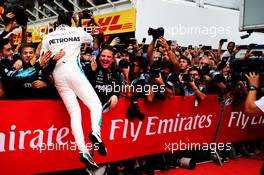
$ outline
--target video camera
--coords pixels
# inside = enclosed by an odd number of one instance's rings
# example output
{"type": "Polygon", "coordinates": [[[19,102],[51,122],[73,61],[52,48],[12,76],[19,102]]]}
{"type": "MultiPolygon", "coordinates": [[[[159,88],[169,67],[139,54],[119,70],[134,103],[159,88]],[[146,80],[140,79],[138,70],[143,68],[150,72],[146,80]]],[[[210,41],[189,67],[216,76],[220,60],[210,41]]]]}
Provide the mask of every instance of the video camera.
{"type": "MultiPolygon", "coordinates": [[[[257,98],[263,96],[264,94],[264,62],[263,58],[249,58],[251,59],[241,60],[235,60],[235,61],[231,63],[231,86],[234,87],[234,86],[239,89],[241,89],[241,86],[237,83],[240,81],[244,82],[248,82],[248,80],[245,75],[249,73],[250,72],[255,72],[259,74],[261,79],[260,87],[258,91],[257,98]]],[[[247,95],[240,92],[237,92],[233,94],[235,98],[233,105],[237,105],[244,101],[247,95]]]]}
{"type": "Polygon", "coordinates": [[[225,82],[225,80],[224,76],[217,70],[209,68],[211,67],[207,65],[205,66],[200,67],[201,74],[204,75],[210,76],[214,82],[218,83],[221,82],[225,82]]]}
{"type": "Polygon", "coordinates": [[[213,69],[211,70],[210,70],[209,74],[212,79],[215,83],[225,82],[225,78],[224,77],[219,71],[213,69]]]}
{"type": "Polygon", "coordinates": [[[259,73],[262,79],[264,78],[264,62],[263,58],[249,58],[251,59],[243,60],[235,60],[231,65],[232,82],[243,81],[247,81],[247,79],[245,75],[249,73],[250,72],[255,72],[259,73]]]}

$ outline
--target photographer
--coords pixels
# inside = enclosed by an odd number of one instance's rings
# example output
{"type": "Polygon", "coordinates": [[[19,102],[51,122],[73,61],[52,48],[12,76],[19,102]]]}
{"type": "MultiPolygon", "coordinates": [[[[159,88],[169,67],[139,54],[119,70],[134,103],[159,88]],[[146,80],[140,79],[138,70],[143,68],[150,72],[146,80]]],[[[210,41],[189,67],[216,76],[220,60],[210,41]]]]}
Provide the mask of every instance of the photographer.
{"type": "MultiPolygon", "coordinates": [[[[257,51],[255,50],[256,44],[251,44],[247,46],[247,50],[244,57],[238,59],[241,60],[246,60],[251,58],[255,59],[253,58],[259,57],[257,58],[261,57],[263,58],[264,56],[264,52],[260,51],[257,51]]],[[[241,45],[240,47],[242,47],[241,45]]]]}
{"type": "Polygon", "coordinates": [[[93,12],[93,11],[86,9],[82,11],[77,13],[73,14],[73,20],[75,23],[74,25],[78,27],[85,27],[100,26],[94,19],[93,12]]]}
{"type": "MultiPolygon", "coordinates": [[[[122,50],[120,50],[122,51],[118,53],[120,53],[120,57],[116,58],[118,67],[120,71],[121,74],[120,75],[122,84],[124,85],[128,85],[129,81],[130,83],[129,77],[129,73],[132,66],[132,64],[130,60],[134,59],[134,55],[133,57],[132,54],[126,49],[122,50]]],[[[126,93],[121,92],[121,95],[126,96],[126,93]]]]}
{"type": "Polygon", "coordinates": [[[100,26],[95,20],[94,18],[93,11],[89,10],[83,10],[82,14],[82,18],[80,19],[88,19],[89,21],[87,25],[88,27],[91,26],[100,26]]]}
{"type": "Polygon", "coordinates": [[[195,96],[200,100],[204,100],[206,96],[206,90],[203,86],[201,82],[201,74],[199,68],[195,67],[191,67],[188,71],[188,74],[183,74],[180,80],[182,83],[182,87],[185,96],[195,96]]]}
{"type": "Polygon", "coordinates": [[[126,88],[125,93],[126,91],[126,97],[130,98],[130,105],[127,112],[127,116],[130,118],[140,118],[138,119],[142,120],[145,118],[145,114],[142,113],[139,108],[138,103],[138,99],[141,98],[145,98],[148,100],[149,96],[150,98],[151,93],[153,93],[150,85],[150,76],[147,72],[147,61],[142,57],[137,56],[133,61],[132,66],[129,72],[129,82],[126,82],[126,88]]]}
{"type": "Polygon", "coordinates": [[[169,79],[173,78],[174,72],[172,71],[172,67],[171,62],[163,60],[164,61],[160,60],[159,61],[155,61],[152,65],[151,70],[150,68],[151,86],[152,87],[156,89],[157,87],[157,91],[151,91],[154,93],[151,93],[148,97],[148,101],[152,102],[155,99],[157,99],[161,101],[165,101],[166,97],[169,97],[170,99],[174,96],[173,89],[173,83],[168,83],[169,79]]]}
{"type": "Polygon", "coordinates": [[[179,59],[179,74],[182,74],[187,73],[188,70],[191,66],[191,61],[187,58],[185,56],[181,56],[179,59]]]}
{"type": "Polygon", "coordinates": [[[97,65],[96,62],[94,65],[95,59],[92,55],[93,50],[89,47],[88,47],[81,53],[81,57],[80,61],[82,68],[87,68],[91,67],[92,70],[95,70],[97,65]]]}
{"type": "Polygon", "coordinates": [[[176,55],[175,54],[172,50],[167,41],[164,37],[164,29],[160,27],[161,28],[155,29],[149,28],[148,33],[148,35],[152,35],[153,39],[149,46],[147,50],[147,56],[149,65],[151,66],[155,60],[154,57],[154,51],[159,51],[160,46],[161,47],[167,55],[169,59],[173,66],[173,71],[177,74],[179,70],[179,66],[176,55]]]}
{"type": "Polygon", "coordinates": [[[5,37],[7,34],[20,26],[26,26],[28,18],[25,12],[23,7],[15,5],[12,6],[4,10],[4,14],[1,17],[2,23],[4,23],[5,27],[3,32],[0,36],[0,42],[2,41],[3,37],[5,37]]]}
{"type": "MultiPolygon", "coordinates": [[[[191,61],[187,58],[184,56],[180,56],[178,66],[179,64],[179,69],[178,73],[175,73],[173,70],[171,62],[167,61],[155,61],[150,72],[151,73],[151,77],[154,78],[156,84],[157,83],[159,85],[165,85],[165,95],[170,99],[171,99],[176,95],[184,95],[183,89],[181,88],[181,84],[179,81],[183,74],[188,74],[188,70],[191,66],[191,61]],[[155,65],[161,65],[159,69],[153,70],[153,67],[155,67],[155,65]],[[156,63],[161,63],[159,64],[156,63]],[[160,73],[160,77],[159,75],[160,73]]],[[[158,96],[161,97],[163,96],[158,96]]]]}
{"type": "Polygon", "coordinates": [[[223,74],[216,68],[213,68],[212,63],[209,58],[210,57],[205,56],[201,58],[199,64],[199,68],[201,71],[202,76],[205,86],[206,84],[206,89],[208,94],[222,94],[226,89],[226,81],[223,74]]]}
{"type": "Polygon", "coordinates": [[[128,50],[126,48],[124,51],[123,49],[120,53],[121,60],[130,61],[130,54],[128,50]]]}
{"type": "MultiPolygon", "coordinates": [[[[234,61],[235,57],[235,56],[238,52],[239,51],[238,48],[236,48],[235,42],[231,41],[230,42],[229,41],[227,45],[227,49],[221,56],[221,60],[226,57],[228,58],[227,62],[230,63],[234,61]]],[[[219,49],[221,53],[221,49],[223,44],[225,40],[220,40],[219,43],[219,49]]]]}

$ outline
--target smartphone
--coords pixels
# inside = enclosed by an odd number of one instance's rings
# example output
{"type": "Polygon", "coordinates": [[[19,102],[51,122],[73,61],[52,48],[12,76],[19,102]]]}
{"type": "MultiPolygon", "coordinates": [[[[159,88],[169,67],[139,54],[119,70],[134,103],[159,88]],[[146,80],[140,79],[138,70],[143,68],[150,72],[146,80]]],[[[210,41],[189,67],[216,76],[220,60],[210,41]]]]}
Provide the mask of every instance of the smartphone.
{"type": "Polygon", "coordinates": [[[142,43],[145,43],[146,42],[146,38],[143,38],[142,41],[142,43]]]}
{"type": "Polygon", "coordinates": [[[252,49],[256,49],[254,48],[258,45],[256,44],[252,43],[254,44],[249,44],[249,46],[248,47],[252,49]]]}
{"type": "Polygon", "coordinates": [[[125,43],[122,43],[115,45],[114,49],[115,47],[117,51],[121,51],[125,49],[127,48],[125,47],[127,47],[125,43]]]}
{"type": "Polygon", "coordinates": [[[193,49],[192,45],[190,45],[189,44],[188,49],[193,49]]]}
{"type": "Polygon", "coordinates": [[[203,46],[202,49],[205,50],[211,50],[212,48],[212,46],[203,46]]]}
{"type": "Polygon", "coordinates": [[[220,42],[224,43],[228,41],[227,39],[221,39],[220,42]]]}
{"type": "Polygon", "coordinates": [[[263,55],[262,51],[252,51],[252,53],[254,56],[258,56],[259,57],[263,55]]]}
{"type": "Polygon", "coordinates": [[[130,38],[129,40],[129,44],[133,44],[133,45],[137,43],[137,40],[134,38],[130,38]]]}
{"type": "Polygon", "coordinates": [[[239,49],[248,49],[249,46],[247,45],[240,45],[236,47],[239,49]]]}
{"type": "Polygon", "coordinates": [[[204,54],[205,56],[209,56],[209,52],[207,51],[205,51],[204,54]]]}

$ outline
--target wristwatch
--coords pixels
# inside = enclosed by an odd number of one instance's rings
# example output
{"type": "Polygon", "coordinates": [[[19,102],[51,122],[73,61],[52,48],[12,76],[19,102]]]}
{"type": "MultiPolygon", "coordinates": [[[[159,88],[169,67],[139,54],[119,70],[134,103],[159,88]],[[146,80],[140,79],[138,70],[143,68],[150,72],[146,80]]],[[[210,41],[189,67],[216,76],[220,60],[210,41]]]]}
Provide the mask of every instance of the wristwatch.
{"type": "Polygon", "coordinates": [[[255,86],[251,85],[250,84],[247,88],[248,91],[258,90],[259,89],[255,86]]]}

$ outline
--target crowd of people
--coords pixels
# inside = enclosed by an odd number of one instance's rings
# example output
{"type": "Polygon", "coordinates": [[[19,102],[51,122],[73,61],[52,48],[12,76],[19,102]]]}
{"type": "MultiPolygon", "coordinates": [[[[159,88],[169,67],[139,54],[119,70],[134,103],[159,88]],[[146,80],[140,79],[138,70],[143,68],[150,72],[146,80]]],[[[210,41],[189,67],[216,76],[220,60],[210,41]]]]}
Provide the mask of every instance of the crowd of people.
{"type": "MultiPolygon", "coordinates": [[[[228,42],[226,49],[221,47],[227,41],[223,39],[219,40],[219,49],[213,49],[209,46],[194,46],[182,47],[176,43],[166,40],[163,28],[151,29],[147,32],[153,38],[150,44],[140,43],[134,39],[127,39],[125,43],[119,43],[125,40],[117,37],[110,41],[102,40],[102,36],[96,34],[92,43],[90,42],[83,43],[80,52],[80,61],[79,65],[82,71],[91,84],[102,104],[102,109],[104,112],[116,107],[117,103],[120,98],[126,98],[131,101],[126,113],[128,118],[137,118],[143,121],[146,115],[142,113],[138,104],[138,99],[144,99],[149,102],[157,100],[162,101],[173,98],[176,96],[196,96],[196,106],[210,94],[216,94],[220,96],[227,96],[236,99],[234,106],[245,99],[248,93],[247,86],[247,75],[238,76],[234,77],[232,66],[234,62],[238,61],[249,60],[254,54],[252,47],[248,46],[247,51],[244,57],[238,59],[235,57],[241,48],[233,42],[228,42]]],[[[32,43],[32,33],[26,33],[26,41],[21,41],[20,45],[14,45],[12,30],[18,27],[17,21],[9,20],[5,27],[3,32],[0,37],[0,99],[59,99],[60,97],[55,87],[53,74],[52,73],[59,61],[63,63],[62,59],[66,51],[60,50],[55,54],[48,50],[43,54],[40,48],[43,43],[32,43]]],[[[174,155],[168,154],[163,154],[155,157],[159,163],[154,166],[150,163],[153,157],[149,157],[131,160],[131,161],[112,164],[110,171],[129,174],[141,174],[143,170],[149,174],[153,174],[154,169],[166,169],[177,166],[174,155]]],[[[241,153],[246,154],[248,144],[243,143],[241,147],[241,153]]],[[[66,38],[69,40],[78,40],[78,38],[66,38]]],[[[54,43],[63,41],[54,39],[54,43]]],[[[97,25],[95,21],[92,25],[97,25]]],[[[260,89],[261,85],[257,88],[260,89]]]]}
{"type": "MultiPolygon", "coordinates": [[[[239,49],[234,42],[229,42],[227,46],[227,50],[224,52],[222,46],[224,42],[220,39],[218,51],[208,46],[193,47],[191,46],[185,48],[166,40],[163,35],[157,37],[153,36],[152,42],[148,45],[144,43],[139,43],[134,39],[130,39],[129,42],[120,44],[120,38],[115,38],[110,42],[101,42],[96,38],[92,44],[84,43],[81,48],[80,64],[85,74],[92,84],[99,97],[103,104],[110,102],[110,109],[116,105],[118,98],[129,98],[134,111],[140,110],[136,107],[138,98],[143,98],[150,102],[157,100],[171,99],[175,96],[196,96],[198,102],[205,99],[206,95],[213,94],[223,95],[224,94],[234,95],[238,94],[241,98],[246,96],[247,92],[247,85],[242,76],[241,80],[234,82],[232,76],[231,67],[232,63],[236,60],[235,56],[239,49]]],[[[41,42],[39,46],[32,42],[32,34],[27,31],[25,44],[14,45],[11,38],[12,34],[1,40],[1,45],[0,49],[1,57],[1,66],[0,99],[58,99],[59,97],[54,87],[54,81],[51,73],[56,63],[54,59],[49,60],[48,65],[41,69],[30,72],[33,67],[37,67],[39,58],[44,55],[40,55],[41,42]]],[[[253,56],[249,48],[244,58],[239,58],[245,60],[253,56]]],[[[133,114],[138,114],[128,112],[128,116],[133,117],[133,114]]],[[[140,118],[144,119],[144,114],[142,114],[140,118]]]]}

